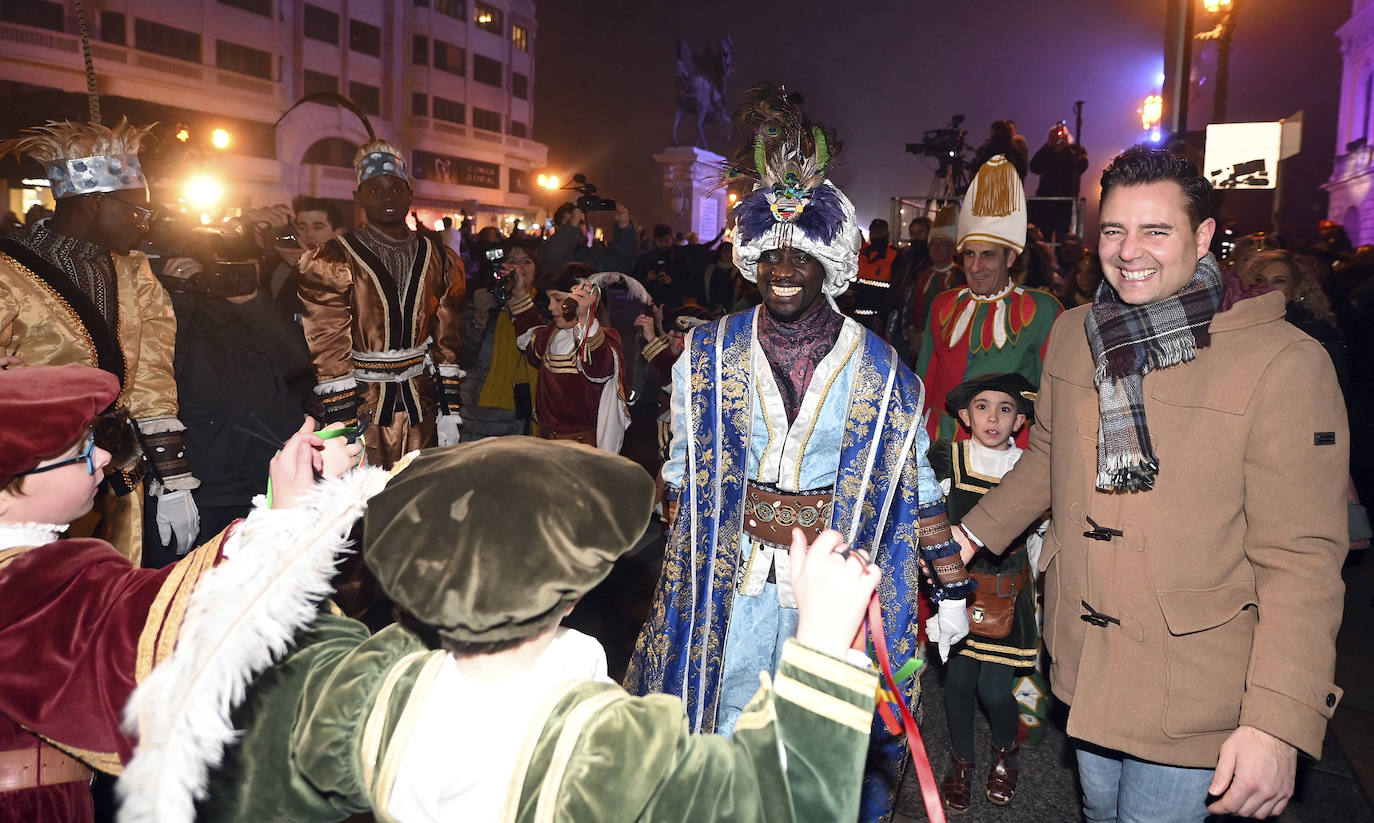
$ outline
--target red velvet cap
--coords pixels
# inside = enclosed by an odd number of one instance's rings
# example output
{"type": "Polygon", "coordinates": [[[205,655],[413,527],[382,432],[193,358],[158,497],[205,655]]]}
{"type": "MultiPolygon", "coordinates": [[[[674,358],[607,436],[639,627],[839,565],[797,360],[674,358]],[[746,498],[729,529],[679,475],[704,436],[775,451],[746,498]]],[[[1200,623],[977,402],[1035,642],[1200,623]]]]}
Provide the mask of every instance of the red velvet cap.
{"type": "Polygon", "coordinates": [[[17,475],[34,468],[43,460],[61,452],[75,441],[89,423],[117,397],[120,389],[118,378],[106,371],[78,364],[59,366],[18,366],[0,371],[0,485],[6,484],[17,475]]]}

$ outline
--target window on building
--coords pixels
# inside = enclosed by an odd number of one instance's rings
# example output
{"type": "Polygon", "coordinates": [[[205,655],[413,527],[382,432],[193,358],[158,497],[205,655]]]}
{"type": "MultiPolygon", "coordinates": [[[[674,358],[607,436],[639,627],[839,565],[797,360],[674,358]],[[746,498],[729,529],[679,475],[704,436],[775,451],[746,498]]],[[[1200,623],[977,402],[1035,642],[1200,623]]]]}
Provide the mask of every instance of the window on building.
{"type": "Polygon", "coordinates": [[[465,3],[461,0],[435,0],[434,5],[434,9],[438,12],[457,19],[462,19],[465,15],[465,3]]]}
{"type": "Polygon", "coordinates": [[[340,17],[336,12],[307,3],[304,6],[303,20],[304,26],[304,37],[336,45],[339,41],[339,29],[340,17]]]}
{"type": "Polygon", "coordinates": [[[120,12],[102,11],[100,18],[100,39],[105,42],[124,46],[127,42],[127,26],[126,15],[120,12]]]}
{"type": "Polygon", "coordinates": [[[466,76],[466,50],[437,39],[433,43],[433,65],[436,69],[461,76],[466,76]]]}
{"type": "Polygon", "coordinates": [[[165,25],[140,18],[135,18],[135,48],[152,53],[194,62],[201,62],[201,38],[198,33],[165,25]]]}
{"type": "Polygon", "coordinates": [[[509,132],[511,135],[519,138],[527,138],[528,132],[527,126],[525,123],[512,120],[510,123],[509,132]]]}
{"type": "Polygon", "coordinates": [[[219,68],[269,80],[273,79],[272,70],[272,57],[270,53],[228,41],[216,40],[216,64],[219,68]]]}
{"type": "Polygon", "coordinates": [[[417,65],[429,65],[429,38],[423,35],[413,35],[412,40],[412,64],[417,65]]]}
{"type": "Polygon", "coordinates": [[[528,76],[517,72],[512,74],[512,93],[515,98],[522,99],[528,99],[528,76]]]}
{"type": "Polygon", "coordinates": [[[1369,135],[1369,130],[1371,117],[1374,117],[1374,74],[1370,74],[1365,76],[1364,91],[1364,114],[1361,126],[1359,138],[1368,140],[1369,135]]]}
{"type": "Polygon", "coordinates": [[[477,1],[474,5],[474,21],[478,28],[500,35],[504,33],[504,27],[502,11],[486,4],[477,1]]]}
{"type": "Polygon", "coordinates": [[[45,0],[11,0],[0,5],[0,20],[13,23],[47,29],[60,32],[64,30],[64,8],[62,3],[45,0]]]}
{"type": "Polygon", "coordinates": [[[377,27],[355,19],[349,19],[349,44],[350,50],[365,54],[379,57],[381,53],[381,30],[377,27]]]}
{"type": "Polygon", "coordinates": [[[528,30],[523,26],[519,24],[512,24],[511,31],[511,40],[514,47],[523,52],[529,52],[529,39],[528,30]]]}
{"type": "Polygon", "coordinates": [[[308,95],[320,93],[337,93],[339,89],[339,82],[337,77],[331,74],[305,69],[303,78],[304,94],[308,95]]]}
{"type": "Polygon", "coordinates": [[[379,116],[381,112],[380,99],[380,91],[378,87],[356,81],[349,81],[349,95],[359,106],[366,113],[370,115],[379,116]]]}
{"type": "Polygon", "coordinates": [[[473,107],[473,127],[489,131],[502,132],[502,117],[500,113],[476,107],[473,107]]]}
{"type": "Polygon", "coordinates": [[[232,7],[237,8],[267,17],[271,17],[272,13],[272,0],[218,0],[221,4],[232,7]]]}
{"type": "Polygon", "coordinates": [[[465,111],[465,104],[436,96],[433,99],[433,119],[454,123],[462,124],[466,122],[465,111]]]}
{"type": "Polygon", "coordinates": [[[341,138],[330,137],[317,141],[307,149],[302,158],[302,163],[353,169],[353,159],[359,147],[341,138]]]}
{"type": "Polygon", "coordinates": [[[474,54],[473,59],[473,76],[475,81],[500,88],[503,84],[503,68],[500,62],[484,56],[474,54]]]}
{"type": "Polygon", "coordinates": [[[417,92],[411,92],[411,112],[412,116],[421,117],[429,117],[429,109],[428,94],[417,92]]]}

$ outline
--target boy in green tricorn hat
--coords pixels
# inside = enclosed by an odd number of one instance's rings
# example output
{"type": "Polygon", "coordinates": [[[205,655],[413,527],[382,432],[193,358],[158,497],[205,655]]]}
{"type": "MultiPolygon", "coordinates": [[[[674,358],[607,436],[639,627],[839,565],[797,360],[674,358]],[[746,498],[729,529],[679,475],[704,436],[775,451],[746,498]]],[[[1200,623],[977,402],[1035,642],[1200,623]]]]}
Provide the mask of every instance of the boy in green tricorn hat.
{"type": "MultiPolygon", "coordinates": [[[[837,532],[826,532],[809,548],[797,538],[790,553],[801,622],[775,678],[761,675],[761,688],[730,738],[690,735],[678,697],[633,697],[607,678],[604,652],[595,640],[558,624],[584,594],[607,576],[615,560],[637,542],[649,523],[655,483],[635,462],[605,452],[554,441],[507,436],[421,452],[368,502],[363,559],[403,614],[402,621],[371,636],[354,620],[324,616],[302,635],[297,649],[257,679],[234,719],[244,732],[210,784],[196,820],[336,821],[369,810],[381,821],[702,820],[836,821],[856,819],[878,678],[861,653],[849,651],[881,572],[860,552],[848,552],[837,532]]],[[[144,739],[139,749],[168,751],[180,741],[144,739]]],[[[149,788],[131,783],[122,790],[132,797],[149,788]]]]}

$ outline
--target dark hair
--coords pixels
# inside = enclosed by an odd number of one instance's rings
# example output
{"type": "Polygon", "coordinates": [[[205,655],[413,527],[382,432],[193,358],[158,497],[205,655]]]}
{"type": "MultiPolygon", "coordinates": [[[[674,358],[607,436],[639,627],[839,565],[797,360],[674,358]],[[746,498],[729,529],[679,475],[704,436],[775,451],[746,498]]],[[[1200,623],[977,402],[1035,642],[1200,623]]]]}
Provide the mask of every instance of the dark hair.
{"type": "Polygon", "coordinates": [[[923,215],[915,218],[909,223],[909,231],[911,226],[922,225],[924,226],[929,230],[933,229],[933,221],[928,217],[923,215]]]}
{"type": "Polygon", "coordinates": [[[1209,180],[1200,174],[1194,162],[1185,156],[1163,149],[1135,146],[1120,154],[1111,161],[1102,174],[1099,208],[1105,203],[1110,192],[1115,188],[1137,186],[1166,181],[1175,182],[1181,189],[1192,227],[1195,231],[1201,223],[1213,215],[1214,205],[1214,189],[1209,180]]]}
{"type": "Polygon", "coordinates": [[[673,236],[674,232],[671,226],[661,223],[655,225],[652,232],[652,237],[657,238],[667,236],[673,236]]]}
{"type": "Polygon", "coordinates": [[[889,230],[889,224],[885,219],[879,218],[875,218],[870,223],[869,229],[870,233],[879,228],[886,230],[889,230]]]}
{"type": "Polygon", "coordinates": [[[339,206],[333,201],[322,198],[301,195],[293,198],[292,205],[293,212],[296,216],[305,211],[319,211],[324,213],[331,228],[336,230],[343,227],[343,217],[339,206]]]}
{"type": "Polygon", "coordinates": [[[566,216],[577,208],[576,204],[572,202],[564,202],[558,206],[553,215],[553,220],[555,224],[561,224],[566,216]]]}
{"type": "Polygon", "coordinates": [[[534,261],[537,273],[539,269],[541,254],[541,244],[533,239],[523,238],[509,240],[501,244],[501,246],[507,258],[513,250],[518,249],[522,250],[534,261]]]}

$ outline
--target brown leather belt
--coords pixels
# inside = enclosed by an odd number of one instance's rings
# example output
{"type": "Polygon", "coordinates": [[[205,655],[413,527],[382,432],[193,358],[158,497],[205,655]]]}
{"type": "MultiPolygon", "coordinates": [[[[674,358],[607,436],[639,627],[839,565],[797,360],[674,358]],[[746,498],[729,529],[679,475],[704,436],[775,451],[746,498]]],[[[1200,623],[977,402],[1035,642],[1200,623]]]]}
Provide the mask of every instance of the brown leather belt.
{"type": "Polygon", "coordinates": [[[591,431],[571,432],[563,433],[555,432],[545,429],[540,429],[540,436],[545,439],[558,440],[568,440],[594,446],[596,445],[596,431],[591,431]]]}
{"type": "Polygon", "coordinates": [[[89,782],[93,776],[93,769],[45,742],[35,747],[4,751],[0,751],[0,793],[18,791],[43,786],[77,782],[89,782]]]}
{"type": "Polygon", "coordinates": [[[814,540],[826,528],[832,500],[832,490],[826,489],[800,494],[784,494],[750,484],[745,489],[743,529],[748,536],[759,541],[777,546],[790,547],[793,527],[801,528],[810,540],[814,540]]]}
{"type": "Polygon", "coordinates": [[[969,571],[969,576],[977,582],[977,591],[1005,599],[1015,598],[1020,590],[1024,589],[1030,582],[1029,564],[1027,562],[1018,572],[987,574],[969,571]]]}

